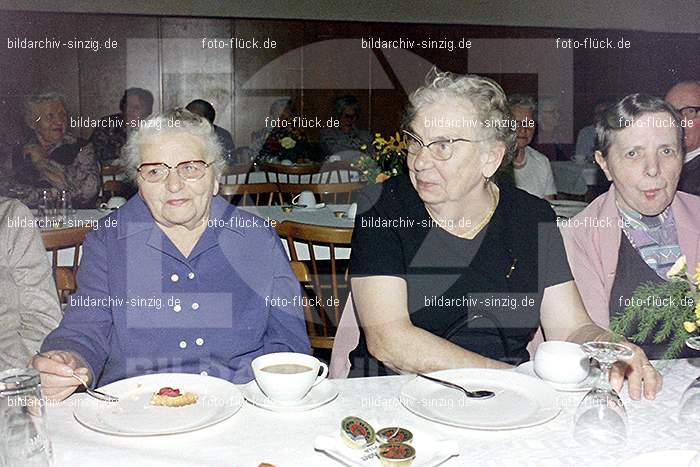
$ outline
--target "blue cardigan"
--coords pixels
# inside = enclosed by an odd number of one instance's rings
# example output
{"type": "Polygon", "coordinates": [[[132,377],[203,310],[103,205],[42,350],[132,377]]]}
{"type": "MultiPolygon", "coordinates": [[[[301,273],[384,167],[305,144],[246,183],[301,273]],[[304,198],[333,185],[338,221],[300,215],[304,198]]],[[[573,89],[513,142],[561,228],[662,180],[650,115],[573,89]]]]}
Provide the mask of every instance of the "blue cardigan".
{"type": "Polygon", "coordinates": [[[42,350],[70,350],[84,358],[94,377],[93,386],[144,374],[170,372],[203,373],[241,384],[253,379],[250,361],[264,353],[287,351],[311,353],[299,298],[300,288],[279,238],[273,228],[265,225],[263,219],[238,209],[219,197],[212,199],[208,226],[186,259],[156,224],[142,198],[138,194],[117,211],[101,220],[98,228],[87,236],[77,277],[78,291],[71,296],[62,323],[43,341],[42,350]]]}

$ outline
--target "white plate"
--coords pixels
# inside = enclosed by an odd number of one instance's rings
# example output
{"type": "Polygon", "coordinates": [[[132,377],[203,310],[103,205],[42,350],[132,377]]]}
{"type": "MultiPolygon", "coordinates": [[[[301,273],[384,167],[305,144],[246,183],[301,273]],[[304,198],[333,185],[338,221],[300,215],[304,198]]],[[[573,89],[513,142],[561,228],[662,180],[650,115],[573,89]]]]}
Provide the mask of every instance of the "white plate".
{"type": "Polygon", "coordinates": [[[496,392],[495,397],[487,399],[470,399],[459,391],[422,378],[417,377],[404,385],[400,392],[401,403],[410,411],[426,419],[448,425],[481,430],[502,430],[528,427],[544,423],[556,417],[561,410],[557,403],[557,393],[552,387],[540,380],[513,371],[486,369],[459,369],[434,372],[432,376],[457,384],[472,390],[490,390],[496,392]]]}
{"type": "MultiPolygon", "coordinates": [[[[340,437],[340,429],[336,435],[323,435],[317,436],[314,442],[314,448],[325,453],[329,456],[345,465],[368,467],[381,466],[381,462],[375,454],[379,445],[376,441],[373,445],[362,449],[352,449],[345,445],[340,437]]],[[[439,440],[423,432],[417,432],[412,427],[405,424],[399,424],[414,433],[414,439],[410,444],[416,448],[416,457],[411,467],[427,467],[438,466],[453,456],[458,456],[460,452],[458,443],[454,440],[439,440]]],[[[373,424],[374,427],[381,427],[381,424],[373,424]]]]}
{"type": "Polygon", "coordinates": [[[87,395],[82,399],[74,411],[75,418],[83,425],[93,430],[109,434],[127,436],[145,436],[171,434],[193,431],[218,423],[234,415],[243,404],[243,398],[237,387],[228,381],[222,379],[194,374],[165,373],[139,376],[111,383],[97,389],[120,398],[119,402],[113,403],[99,401],[87,395]],[[181,407],[150,406],[150,400],[154,392],[166,386],[197,394],[198,398],[197,403],[181,407]]]}
{"type": "Polygon", "coordinates": [[[269,410],[279,412],[298,412],[310,410],[319,407],[328,403],[335,399],[339,394],[337,389],[331,381],[326,380],[311,389],[307,395],[297,404],[293,405],[281,404],[269,399],[262,391],[255,380],[254,380],[240,388],[245,400],[254,405],[269,410]]]}
{"type": "Polygon", "coordinates": [[[545,380],[538,375],[534,369],[534,361],[528,361],[523,363],[516,368],[516,372],[537,378],[552,386],[556,390],[562,392],[585,392],[591,390],[600,374],[600,370],[596,367],[591,367],[589,374],[584,380],[578,383],[556,383],[545,380]]]}
{"type": "Polygon", "coordinates": [[[626,460],[617,466],[620,467],[656,467],[660,466],[669,467],[687,467],[690,461],[699,452],[690,450],[661,450],[644,453],[637,455],[632,458],[626,460]]]}

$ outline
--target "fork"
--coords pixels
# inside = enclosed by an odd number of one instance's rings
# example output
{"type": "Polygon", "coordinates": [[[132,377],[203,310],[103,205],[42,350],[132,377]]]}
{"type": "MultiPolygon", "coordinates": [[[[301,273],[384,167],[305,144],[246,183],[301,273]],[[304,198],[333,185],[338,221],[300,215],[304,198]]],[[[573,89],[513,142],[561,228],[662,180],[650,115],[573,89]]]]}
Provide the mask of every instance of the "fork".
{"type": "Polygon", "coordinates": [[[73,372],[71,376],[79,381],[86,390],[89,395],[99,400],[107,402],[118,402],[120,398],[95,390],[88,387],[87,382],[73,372]]]}
{"type": "Polygon", "coordinates": [[[456,384],[420,373],[416,373],[417,376],[435,382],[444,386],[459,390],[463,392],[468,398],[481,399],[486,399],[494,397],[495,393],[493,391],[485,390],[470,391],[456,384]]]}

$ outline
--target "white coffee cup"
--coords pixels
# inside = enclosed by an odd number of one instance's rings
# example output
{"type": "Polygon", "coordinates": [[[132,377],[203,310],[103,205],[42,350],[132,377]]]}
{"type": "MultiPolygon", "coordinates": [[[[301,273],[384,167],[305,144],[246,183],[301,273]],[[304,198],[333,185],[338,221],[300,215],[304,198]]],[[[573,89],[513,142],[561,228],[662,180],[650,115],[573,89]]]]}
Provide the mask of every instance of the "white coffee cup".
{"type": "Polygon", "coordinates": [[[311,388],[319,384],[328,376],[328,366],[314,357],[306,354],[289,352],[280,352],[258,356],[251,364],[256,382],[264,394],[270,399],[278,403],[291,405],[299,403],[311,388]],[[322,368],[322,372],[319,376],[319,368],[322,368]]]}
{"type": "Polygon", "coordinates": [[[100,209],[108,209],[112,210],[117,209],[123,205],[127,202],[126,198],[118,196],[113,196],[105,203],[100,203],[100,209]]]}
{"type": "Polygon", "coordinates": [[[303,191],[292,198],[292,204],[296,206],[304,206],[310,208],[316,207],[316,200],[314,194],[310,191],[303,191]]]}
{"type": "Polygon", "coordinates": [[[589,357],[587,353],[581,349],[580,345],[575,343],[560,341],[546,341],[539,345],[535,354],[534,365],[535,373],[541,378],[551,382],[565,384],[572,384],[581,382],[589,375],[589,357]]]}
{"type": "Polygon", "coordinates": [[[353,220],[351,219],[355,219],[357,212],[357,203],[352,203],[348,209],[347,214],[348,219],[353,220]]]}
{"type": "Polygon", "coordinates": [[[290,166],[293,165],[292,161],[287,159],[284,159],[280,161],[280,165],[290,166]]]}

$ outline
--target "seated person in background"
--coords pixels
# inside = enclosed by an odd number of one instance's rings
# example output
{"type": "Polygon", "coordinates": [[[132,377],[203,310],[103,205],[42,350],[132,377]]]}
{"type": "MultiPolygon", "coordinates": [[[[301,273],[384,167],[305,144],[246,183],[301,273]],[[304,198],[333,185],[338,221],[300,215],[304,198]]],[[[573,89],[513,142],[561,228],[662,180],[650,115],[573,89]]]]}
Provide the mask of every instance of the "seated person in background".
{"type": "Polygon", "coordinates": [[[227,163],[233,163],[232,159],[235,149],[235,145],[230,132],[214,124],[216,113],[212,105],[206,101],[201,99],[197,99],[190,102],[185,108],[189,111],[207,119],[213,126],[215,132],[224,150],[224,158],[227,163]]]}
{"type": "Polygon", "coordinates": [[[34,134],[15,156],[13,162],[13,178],[6,177],[0,180],[0,194],[7,196],[20,197],[25,204],[34,207],[40,202],[43,190],[58,192],[65,190],[70,193],[74,207],[94,208],[96,199],[100,186],[99,168],[94,157],[93,146],[67,133],[68,117],[63,97],[54,93],[47,93],[28,98],[25,108],[25,122],[34,134]],[[13,196],[14,192],[21,195],[13,196]]]}
{"type": "Polygon", "coordinates": [[[575,149],[573,141],[566,142],[564,140],[562,123],[557,101],[553,98],[549,97],[539,99],[537,117],[538,115],[536,142],[532,144],[533,148],[543,154],[550,160],[569,160],[575,149]]]}
{"type": "Polygon", "coordinates": [[[537,197],[547,199],[555,199],[557,192],[551,166],[548,158],[530,146],[536,127],[534,119],[537,107],[535,101],[529,96],[514,94],[508,98],[511,113],[517,125],[516,140],[516,152],[512,162],[515,181],[517,187],[537,197]]]}
{"type": "MultiPolygon", "coordinates": [[[[372,186],[359,197],[350,264],[352,296],[363,333],[350,359],[354,375],[427,372],[452,368],[509,368],[529,359],[526,346],[541,325],[548,339],[580,343],[598,339],[618,338],[593,323],[584,308],[570,271],[555,215],[549,204],[507,184],[497,185],[491,179],[515,148],[515,134],[511,126],[461,126],[460,121],[499,121],[511,119],[505,94],[497,83],[481,76],[431,72],[425,85],[411,94],[405,119],[409,173],[372,186]],[[454,122],[448,129],[424,124],[440,118],[454,122]],[[523,304],[523,296],[532,298],[523,304]]],[[[625,373],[629,377],[631,398],[639,399],[643,379],[645,396],[651,399],[660,388],[661,376],[648,363],[642,350],[631,344],[636,356],[618,366],[611,381],[619,390],[625,373]]]]}
{"type": "Polygon", "coordinates": [[[104,164],[111,164],[119,157],[122,147],[126,144],[127,136],[138,127],[139,122],[143,120],[152,113],[154,98],[148,90],[140,88],[129,88],[124,93],[119,104],[120,113],[108,115],[100,119],[104,126],[99,126],[94,130],[90,139],[93,145],[98,160],[104,164]]]}
{"type": "Polygon", "coordinates": [[[259,158],[262,149],[269,136],[275,128],[271,125],[267,123],[272,120],[279,121],[283,120],[287,122],[287,126],[291,127],[292,123],[292,119],[296,114],[296,108],[292,100],[288,98],[276,99],[270,106],[267,121],[264,127],[252,132],[250,148],[253,159],[259,158]]]}
{"type": "Polygon", "coordinates": [[[665,98],[666,102],[672,105],[682,116],[685,124],[684,131],[685,159],[678,186],[679,190],[696,195],[700,195],[700,156],[700,120],[700,81],[680,82],[669,90],[665,98]]]}
{"type": "Polygon", "coordinates": [[[593,119],[593,123],[581,129],[578,134],[576,144],[575,155],[583,156],[586,161],[594,162],[595,127],[595,123],[605,111],[611,103],[605,100],[598,100],[594,106],[593,119]]]}
{"type": "MultiPolygon", "coordinates": [[[[600,196],[561,229],[571,269],[586,307],[595,323],[607,329],[611,317],[624,313],[625,303],[640,284],[648,282],[657,283],[668,280],[666,274],[680,256],[685,254],[688,265],[695,265],[700,258],[700,197],[676,191],[684,155],[680,125],[682,118],[672,106],[658,98],[641,94],[632,94],[610,107],[596,123],[596,160],[612,184],[608,192],[600,196]]],[[[655,344],[650,341],[640,345],[650,358],[660,358],[668,343],[655,344]]]]}
{"type": "Polygon", "coordinates": [[[260,219],[235,207],[216,195],[223,162],[221,145],[208,121],[182,108],[150,117],[147,124],[129,138],[120,163],[137,182],[140,193],[100,223],[100,227],[87,235],[77,279],[78,289],[71,299],[60,326],[45,338],[41,352],[30,364],[40,372],[45,396],[62,400],[75,391],[78,382],[69,376],[73,370],[95,386],[142,374],[177,372],[207,374],[241,384],[253,379],[250,362],[261,354],[285,351],[310,353],[302,309],[293,298],[300,295],[300,288],[275,229],[259,226],[260,219]],[[167,126],[170,119],[177,127],[167,126]]]}
{"type": "Polygon", "coordinates": [[[49,332],[57,327],[61,317],[61,311],[49,261],[38,230],[34,225],[34,219],[30,211],[17,200],[0,197],[0,371],[12,368],[24,368],[29,360],[39,349],[43,340],[49,332]]]}
{"type": "Polygon", "coordinates": [[[360,117],[361,110],[359,102],[355,96],[349,95],[338,98],[335,102],[335,106],[334,117],[340,122],[338,128],[322,128],[320,131],[320,142],[323,153],[327,156],[343,151],[358,151],[362,145],[369,145],[372,139],[369,131],[357,129],[356,124],[360,117]]]}

